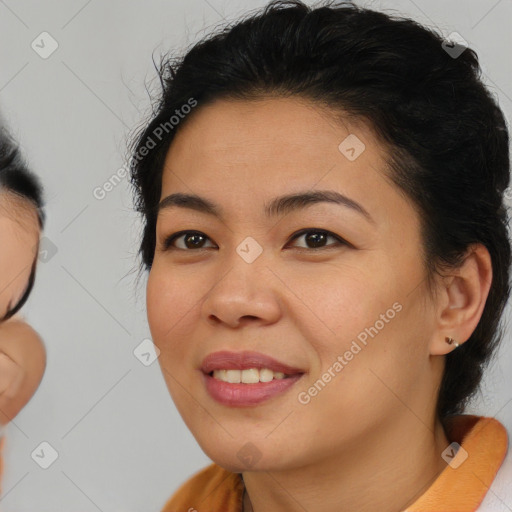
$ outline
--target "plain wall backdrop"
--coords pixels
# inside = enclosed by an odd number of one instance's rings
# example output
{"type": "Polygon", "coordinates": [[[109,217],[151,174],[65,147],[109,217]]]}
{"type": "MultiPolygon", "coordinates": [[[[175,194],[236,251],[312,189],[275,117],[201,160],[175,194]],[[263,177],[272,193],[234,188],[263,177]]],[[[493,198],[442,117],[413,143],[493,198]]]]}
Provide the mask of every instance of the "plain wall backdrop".
{"type": "MultiPolygon", "coordinates": [[[[172,403],[157,363],[145,367],[133,353],[142,340],[150,337],[145,308],[145,278],[135,287],[140,222],[133,210],[131,192],[126,177],[101,200],[92,194],[126,164],[126,137],[147,115],[150,103],[144,84],[156,81],[152,58],[169,51],[178,53],[214,28],[268,3],[260,0],[147,0],[141,1],[57,0],[0,0],[0,115],[19,142],[30,166],[41,178],[45,188],[47,221],[35,288],[22,314],[44,339],[48,356],[46,374],[34,398],[8,427],[1,512],[48,512],[69,511],[92,512],[157,512],[182,482],[212,461],[200,450],[172,403]],[[46,470],[40,467],[32,457],[34,450],[58,457],[46,470]]],[[[512,0],[394,0],[357,3],[373,8],[405,15],[438,30],[445,36],[456,30],[478,53],[486,80],[510,121],[512,110],[512,0]]],[[[512,411],[510,330],[507,326],[506,337],[471,411],[499,418],[512,432],[512,411]]]]}

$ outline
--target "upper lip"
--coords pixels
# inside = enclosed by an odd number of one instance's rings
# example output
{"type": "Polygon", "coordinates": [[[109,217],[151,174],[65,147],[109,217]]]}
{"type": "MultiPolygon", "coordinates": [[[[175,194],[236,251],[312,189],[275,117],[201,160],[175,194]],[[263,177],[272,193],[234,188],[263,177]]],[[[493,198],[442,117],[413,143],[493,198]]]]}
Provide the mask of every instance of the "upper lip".
{"type": "Polygon", "coordinates": [[[206,374],[208,374],[215,370],[228,369],[237,369],[242,370],[254,368],[260,369],[267,368],[276,372],[281,372],[287,375],[293,375],[305,372],[304,371],[281,362],[267,355],[258,352],[250,351],[235,352],[227,351],[219,351],[210,354],[204,358],[200,369],[206,374]]]}

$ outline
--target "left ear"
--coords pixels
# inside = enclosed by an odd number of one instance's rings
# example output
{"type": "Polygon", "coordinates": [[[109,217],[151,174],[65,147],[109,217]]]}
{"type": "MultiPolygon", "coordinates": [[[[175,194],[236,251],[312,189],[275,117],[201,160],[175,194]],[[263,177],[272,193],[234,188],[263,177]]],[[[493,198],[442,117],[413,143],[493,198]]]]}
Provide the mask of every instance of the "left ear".
{"type": "Polygon", "coordinates": [[[437,326],[435,335],[431,341],[430,355],[444,355],[456,348],[445,341],[446,336],[452,338],[460,345],[468,340],[478,324],[484,309],[492,281],[492,264],[490,255],[486,247],[481,244],[476,244],[469,247],[463,264],[452,272],[443,276],[438,295],[437,326]]]}

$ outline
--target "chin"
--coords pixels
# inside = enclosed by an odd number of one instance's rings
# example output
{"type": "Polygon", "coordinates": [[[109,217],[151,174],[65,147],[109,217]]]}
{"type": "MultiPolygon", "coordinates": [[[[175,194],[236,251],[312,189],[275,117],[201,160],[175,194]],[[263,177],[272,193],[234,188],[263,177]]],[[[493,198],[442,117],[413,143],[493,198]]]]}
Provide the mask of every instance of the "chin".
{"type": "Polygon", "coordinates": [[[286,469],[288,461],[284,460],[282,453],[276,452],[274,448],[267,446],[262,446],[263,441],[258,442],[258,440],[241,442],[233,440],[229,445],[201,446],[202,450],[213,462],[227,470],[234,473],[239,473],[251,471],[278,471],[286,469]]]}

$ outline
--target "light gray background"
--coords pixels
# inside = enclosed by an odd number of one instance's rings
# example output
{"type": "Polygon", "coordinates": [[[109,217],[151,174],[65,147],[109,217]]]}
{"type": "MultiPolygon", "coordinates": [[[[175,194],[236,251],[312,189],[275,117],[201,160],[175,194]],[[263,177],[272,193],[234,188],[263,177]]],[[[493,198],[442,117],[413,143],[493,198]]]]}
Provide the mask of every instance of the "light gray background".
{"type": "MultiPolygon", "coordinates": [[[[44,234],[58,249],[49,261],[40,263],[34,293],[22,313],[44,338],[48,356],[46,375],[32,401],[8,427],[2,512],[40,511],[127,512],[159,510],[177,487],[194,472],[210,463],[182,421],[169,396],[157,363],[145,368],[132,352],[149,333],[145,310],[145,279],[135,288],[136,256],[140,224],[132,209],[132,199],[126,179],[101,201],[94,198],[92,190],[101,185],[125,163],[127,134],[143,120],[150,104],[143,84],[156,78],[151,58],[171,49],[178,51],[216,27],[268,2],[251,0],[85,1],[0,0],[0,112],[18,140],[32,168],[41,176],[46,192],[48,223],[44,234]],[[43,440],[51,444],[60,456],[46,471],[33,462],[31,453],[43,440]],[[60,46],[46,61],[31,48],[31,42],[43,31],[48,31],[60,46]]],[[[512,111],[512,66],[509,54],[512,43],[512,0],[395,0],[366,2],[361,5],[394,10],[440,30],[445,35],[457,30],[479,54],[486,79],[509,119],[512,111]]],[[[512,432],[510,329],[497,360],[486,377],[483,391],[472,411],[498,417],[512,432]]]]}

